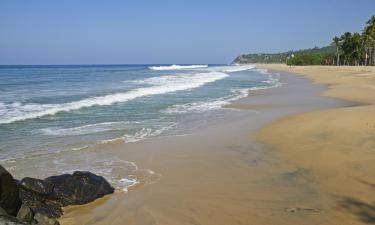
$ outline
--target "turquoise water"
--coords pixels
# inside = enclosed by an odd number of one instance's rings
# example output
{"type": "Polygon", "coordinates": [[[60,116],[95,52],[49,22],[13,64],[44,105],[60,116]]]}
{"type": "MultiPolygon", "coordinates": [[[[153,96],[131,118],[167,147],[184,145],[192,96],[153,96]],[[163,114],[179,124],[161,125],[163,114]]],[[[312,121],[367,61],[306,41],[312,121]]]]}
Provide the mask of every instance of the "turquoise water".
{"type": "Polygon", "coordinates": [[[223,106],[231,101],[247,96],[249,90],[279,86],[278,76],[263,70],[256,69],[252,66],[198,65],[179,66],[157,65],[92,65],[88,66],[0,66],[0,162],[11,168],[15,173],[28,175],[32,162],[40,162],[43,157],[44,163],[39,163],[34,170],[42,170],[48,167],[52,173],[68,172],[75,169],[98,169],[98,173],[105,175],[119,163],[128,171],[126,177],[116,175],[116,183],[133,184],[137,179],[133,173],[140,169],[130,162],[124,162],[101,155],[99,161],[93,162],[87,160],[90,153],[89,149],[98,145],[114,142],[126,143],[140,141],[147,138],[168,134],[172,134],[193,121],[197,123],[204,122],[210,117],[224,111],[223,106]]]}

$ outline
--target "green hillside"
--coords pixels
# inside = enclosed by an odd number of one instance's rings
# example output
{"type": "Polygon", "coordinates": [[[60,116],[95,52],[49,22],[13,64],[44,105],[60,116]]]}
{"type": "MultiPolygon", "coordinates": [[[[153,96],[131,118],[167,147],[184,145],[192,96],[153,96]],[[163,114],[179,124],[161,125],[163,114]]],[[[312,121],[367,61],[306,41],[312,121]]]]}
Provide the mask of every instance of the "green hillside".
{"type": "Polygon", "coordinates": [[[316,47],[315,48],[299,50],[295,51],[290,51],[278,53],[258,53],[246,54],[238,56],[233,62],[234,63],[240,64],[263,63],[286,63],[286,59],[289,57],[295,56],[312,55],[317,56],[314,58],[322,58],[328,55],[334,55],[336,50],[334,46],[328,46],[320,48],[316,47]]]}

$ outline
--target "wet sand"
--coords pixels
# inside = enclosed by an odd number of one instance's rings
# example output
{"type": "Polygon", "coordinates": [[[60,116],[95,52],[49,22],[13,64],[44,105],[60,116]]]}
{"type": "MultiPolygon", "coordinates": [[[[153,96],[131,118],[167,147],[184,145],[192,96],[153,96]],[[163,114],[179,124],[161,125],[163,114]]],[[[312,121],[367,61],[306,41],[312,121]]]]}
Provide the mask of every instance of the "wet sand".
{"type": "Polygon", "coordinates": [[[301,74],[317,83],[328,84],[330,88],[320,94],[326,96],[357,102],[352,107],[348,107],[317,111],[284,118],[265,127],[259,134],[260,139],[273,145],[283,158],[312,174],[320,192],[326,194],[334,204],[334,210],[345,215],[345,221],[340,221],[340,224],[375,224],[375,218],[375,82],[375,67],[326,67],[322,66],[296,67],[289,68],[283,65],[258,65],[258,67],[284,71],[292,73],[301,74]]]}
{"type": "MultiPolygon", "coordinates": [[[[272,121],[288,116],[310,111],[349,106],[353,103],[327,97],[318,97],[319,93],[327,88],[323,85],[312,85],[308,79],[282,72],[281,76],[284,86],[277,88],[252,92],[248,97],[234,103],[230,107],[235,108],[232,115],[226,116],[225,120],[207,124],[186,135],[156,138],[151,138],[141,142],[115,145],[96,149],[118,156],[123,159],[135,162],[139,167],[151,169],[161,176],[157,182],[138,186],[126,193],[117,193],[87,205],[65,208],[65,214],[60,220],[61,224],[158,224],[162,225],[191,224],[210,224],[214,225],[243,224],[339,224],[345,224],[348,215],[335,209],[335,203],[329,195],[321,190],[320,183],[316,181],[315,173],[288,158],[272,145],[265,144],[257,139],[256,135],[258,130],[272,121]]],[[[279,135],[286,135],[295,128],[286,127],[279,135]]],[[[267,133],[264,129],[261,134],[267,133]]],[[[266,139],[272,144],[276,143],[266,139]]]]}

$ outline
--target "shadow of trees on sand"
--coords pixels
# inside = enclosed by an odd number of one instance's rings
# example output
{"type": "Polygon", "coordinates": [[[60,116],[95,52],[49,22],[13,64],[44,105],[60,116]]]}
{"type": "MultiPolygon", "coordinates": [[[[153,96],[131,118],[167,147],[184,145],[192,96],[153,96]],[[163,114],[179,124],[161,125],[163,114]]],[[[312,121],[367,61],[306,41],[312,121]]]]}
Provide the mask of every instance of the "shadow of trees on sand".
{"type": "Polygon", "coordinates": [[[371,203],[369,203],[350,197],[344,197],[339,200],[339,204],[342,208],[355,215],[359,218],[362,222],[370,224],[375,224],[375,202],[371,203]]]}

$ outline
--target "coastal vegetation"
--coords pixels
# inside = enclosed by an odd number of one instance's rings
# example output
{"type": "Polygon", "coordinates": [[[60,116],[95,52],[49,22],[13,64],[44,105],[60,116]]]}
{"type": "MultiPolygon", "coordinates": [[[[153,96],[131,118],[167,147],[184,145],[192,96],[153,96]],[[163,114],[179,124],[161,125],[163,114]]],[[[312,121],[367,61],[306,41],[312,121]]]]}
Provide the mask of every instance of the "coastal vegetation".
{"type": "Polygon", "coordinates": [[[336,36],[332,39],[332,43],[328,46],[320,48],[316,47],[311,49],[307,49],[295,51],[290,51],[279,53],[268,54],[266,53],[241,55],[234,60],[234,63],[240,64],[253,63],[284,63],[288,65],[334,65],[341,66],[339,65],[356,66],[360,65],[367,66],[375,66],[375,16],[372,16],[370,20],[367,21],[361,33],[355,32],[354,33],[346,32],[340,36],[336,36]]]}
{"type": "Polygon", "coordinates": [[[242,64],[257,63],[286,63],[288,58],[288,57],[295,56],[313,56],[311,60],[315,62],[315,64],[321,64],[318,58],[321,58],[327,55],[335,56],[334,55],[335,47],[331,45],[332,46],[328,46],[321,48],[315,47],[315,48],[299,50],[295,51],[290,51],[278,53],[258,53],[241,55],[234,60],[234,63],[242,64]]]}

